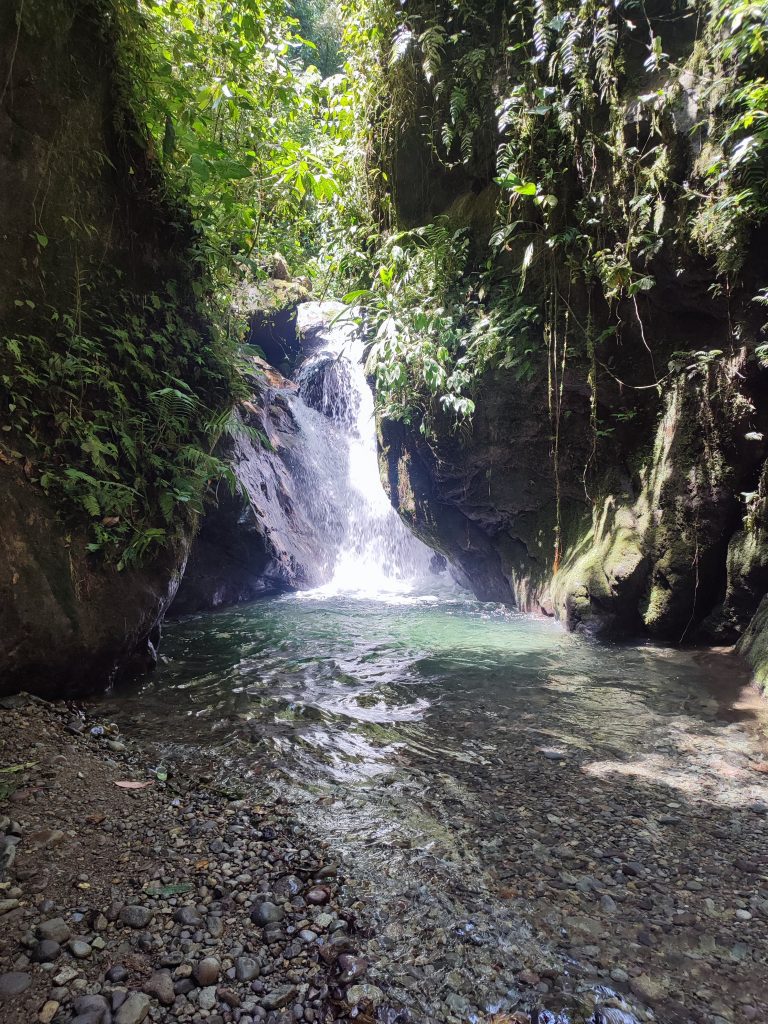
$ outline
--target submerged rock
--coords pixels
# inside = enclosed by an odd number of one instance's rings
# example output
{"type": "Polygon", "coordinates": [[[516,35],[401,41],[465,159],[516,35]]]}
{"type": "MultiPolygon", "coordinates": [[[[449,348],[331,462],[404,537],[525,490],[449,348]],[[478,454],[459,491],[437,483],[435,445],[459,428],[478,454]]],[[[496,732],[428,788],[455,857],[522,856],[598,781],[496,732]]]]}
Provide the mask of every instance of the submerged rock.
{"type": "Polygon", "coordinates": [[[349,1004],[354,1007],[364,1002],[369,1002],[373,1007],[377,1007],[383,1000],[384,994],[380,988],[371,984],[361,984],[350,987],[347,991],[346,999],[349,1004]]]}

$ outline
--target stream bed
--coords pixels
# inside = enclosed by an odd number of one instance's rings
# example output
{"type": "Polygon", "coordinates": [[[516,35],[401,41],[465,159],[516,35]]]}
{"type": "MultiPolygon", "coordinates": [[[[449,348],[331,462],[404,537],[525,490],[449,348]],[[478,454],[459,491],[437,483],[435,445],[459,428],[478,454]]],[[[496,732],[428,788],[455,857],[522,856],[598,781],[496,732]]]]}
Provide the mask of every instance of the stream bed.
{"type": "Polygon", "coordinates": [[[369,596],[324,590],[282,597],[171,623],[165,631],[160,668],[140,684],[105,698],[103,711],[170,757],[184,749],[209,749],[233,785],[267,787],[295,805],[337,853],[368,929],[358,941],[371,966],[367,981],[385,991],[379,1019],[429,1024],[513,1019],[516,1009],[532,1010],[542,1024],[592,1020],[621,1024],[642,1020],[712,1022],[768,1021],[768,715],[735,658],[727,652],[682,652],[645,645],[602,646],[564,632],[554,623],[478,602],[436,578],[429,584],[369,596]]]}

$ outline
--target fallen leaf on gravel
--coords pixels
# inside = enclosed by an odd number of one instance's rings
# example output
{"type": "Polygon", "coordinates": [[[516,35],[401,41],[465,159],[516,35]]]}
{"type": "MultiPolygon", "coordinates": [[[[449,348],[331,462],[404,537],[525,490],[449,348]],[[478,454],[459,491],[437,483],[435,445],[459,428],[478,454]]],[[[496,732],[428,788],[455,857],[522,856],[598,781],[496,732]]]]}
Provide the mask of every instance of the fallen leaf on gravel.
{"type": "Polygon", "coordinates": [[[114,784],[119,787],[126,789],[137,790],[145,788],[152,785],[152,780],[141,782],[130,780],[124,780],[122,781],[116,781],[114,784]]]}
{"type": "Polygon", "coordinates": [[[11,774],[20,772],[36,766],[38,762],[27,762],[22,764],[17,764],[4,768],[0,768],[0,774],[11,774]]]}
{"type": "Polygon", "coordinates": [[[752,766],[754,770],[761,773],[768,774],[768,762],[762,762],[752,766]]]}
{"type": "Polygon", "coordinates": [[[190,883],[179,883],[177,884],[172,884],[159,887],[149,887],[144,890],[149,896],[160,896],[164,898],[171,896],[183,894],[193,890],[194,886],[190,883]]]}

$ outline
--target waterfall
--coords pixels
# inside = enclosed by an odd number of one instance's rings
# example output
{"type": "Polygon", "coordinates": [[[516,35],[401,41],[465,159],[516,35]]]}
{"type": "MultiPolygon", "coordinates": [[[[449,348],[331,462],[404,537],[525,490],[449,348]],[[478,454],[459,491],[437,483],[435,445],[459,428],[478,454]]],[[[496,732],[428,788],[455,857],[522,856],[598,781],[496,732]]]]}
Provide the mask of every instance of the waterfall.
{"type": "MultiPolygon", "coordinates": [[[[363,346],[355,330],[343,322],[313,330],[310,352],[294,375],[299,392],[292,398],[292,411],[300,432],[301,443],[294,455],[293,471],[299,482],[308,515],[316,532],[317,556],[327,583],[317,591],[326,594],[354,594],[360,596],[407,593],[430,576],[435,560],[434,553],[408,531],[389,502],[379,476],[374,400],[362,366],[363,346]]],[[[309,303],[305,315],[314,316],[337,305],[309,303]]]]}

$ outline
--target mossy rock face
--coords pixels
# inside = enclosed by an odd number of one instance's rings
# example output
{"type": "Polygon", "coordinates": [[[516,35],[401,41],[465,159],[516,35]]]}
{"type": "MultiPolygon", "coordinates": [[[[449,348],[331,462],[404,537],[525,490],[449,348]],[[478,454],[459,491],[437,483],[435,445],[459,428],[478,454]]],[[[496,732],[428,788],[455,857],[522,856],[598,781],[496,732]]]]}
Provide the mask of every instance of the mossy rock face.
{"type": "Polygon", "coordinates": [[[768,536],[762,526],[738,531],[730,540],[726,562],[727,582],[722,603],[718,605],[702,624],[701,631],[703,636],[719,644],[732,644],[739,638],[750,621],[755,609],[768,589],[768,536]]]}
{"type": "MultiPolygon", "coordinates": [[[[711,168],[729,147],[722,134],[729,90],[756,77],[753,56],[733,52],[723,74],[719,24],[711,11],[667,21],[659,3],[644,11],[672,59],[649,69],[635,24],[617,31],[611,62],[612,83],[600,82],[580,111],[572,104],[578,77],[555,58],[532,73],[510,53],[524,49],[538,15],[499,4],[496,19],[472,4],[445,7],[414,0],[407,15],[443,41],[431,89],[415,60],[392,68],[394,107],[378,114],[383,137],[376,160],[395,182],[392,209],[397,228],[445,219],[468,235],[468,263],[455,300],[470,324],[501,324],[485,349],[468,327],[466,343],[455,344],[462,373],[478,351],[477,374],[468,392],[475,404],[473,422],[458,425],[433,410],[427,388],[415,380],[412,408],[429,409],[430,443],[417,436],[422,424],[383,426],[392,501],[429,542],[460,564],[479,594],[492,593],[523,609],[554,612],[572,629],[646,634],[666,641],[735,641],[768,587],[768,522],[740,499],[746,493],[765,505],[768,481],[760,478],[768,452],[768,377],[759,358],[764,316],[754,301],[768,283],[765,223],[733,227],[711,168]],[[546,96],[533,125],[526,104],[515,99],[500,120],[486,110],[489,97],[546,96]],[[531,203],[515,179],[547,191],[531,203]],[[526,306],[525,328],[510,312],[526,306]],[[512,33],[497,49],[499,24],[512,33]],[[742,258],[740,275],[723,267],[742,258]],[[474,83],[466,69],[478,60],[474,83]],[[494,189],[503,195],[494,211],[494,189]]],[[[595,18],[614,23],[615,4],[588,10],[574,1],[559,7],[570,28],[581,22],[582,82],[587,95],[606,35],[586,27],[595,18]]],[[[553,56],[565,40],[553,24],[541,44],[553,56]]]]}
{"type": "Polygon", "coordinates": [[[741,518],[737,491],[755,470],[755,459],[740,442],[745,428],[740,398],[744,384],[737,375],[699,378],[683,374],[671,381],[659,409],[653,434],[626,432],[621,446],[602,452],[602,473],[591,481],[597,494],[588,502],[579,469],[589,457],[589,411],[582,393],[565,391],[571,415],[560,464],[560,557],[556,566],[554,545],[558,505],[544,392],[535,382],[523,384],[495,370],[477,391],[477,409],[471,430],[459,434],[441,430],[428,444],[407,424],[382,423],[383,472],[393,504],[422,538],[462,568],[479,597],[502,600],[521,609],[555,614],[570,628],[602,635],[648,634],[666,640],[721,639],[725,634],[718,622],[740,617],[742,629],[768,579],[766,549],[763,536],[731,541],[741,518]]]}
{"type": "Polygon", "coordinates": [[[754,678],[758,685],[768,693],[768,595],[762,599],[757,611],[743,635],[736,648],[737,652],[742,655],[752,670],[754,678]]]}
{"type": "Polygon", "coordinates": [[[638,602],[644,590],[649,560],[642,543],[642,536],[636,529],[620,528],[614,532],[606,532],[600,537],[588,535],[580,547],[583,553],[576,552],[565,560],[554,576],[551,586],[555,608],[559,618],[571,629],[580,629],[603,634],[633,632],[640,626],[638,602]]]}
{"type": "Polygon", "coordinates": [[[188,542],[183,539],[161,552],[147,568],[119,572],[88,553],[84,539],[71,534],[53,515],[45,495],[25,478],[19,466],[0,464],[0,499],[3,511],[3,528],[0,537],[0,695],[21,689],[56,698],[103,690],[117,677],[145,671],[154,665],[162,618],[177,590],[186,561],[188,542]]]}

